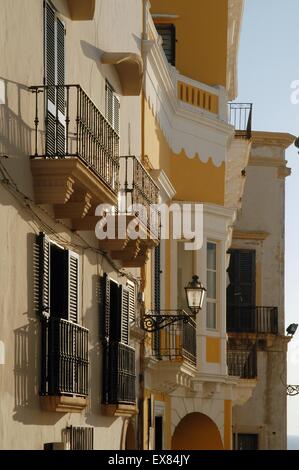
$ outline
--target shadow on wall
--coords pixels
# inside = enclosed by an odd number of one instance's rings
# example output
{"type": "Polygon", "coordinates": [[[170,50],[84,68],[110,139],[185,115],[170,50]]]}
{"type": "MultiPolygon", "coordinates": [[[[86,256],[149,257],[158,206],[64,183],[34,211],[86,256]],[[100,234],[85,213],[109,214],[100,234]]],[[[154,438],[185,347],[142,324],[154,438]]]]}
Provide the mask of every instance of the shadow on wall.
{"type": "MultiPolygon", "coordinates": [[[[30,156],[32,153],[32,144],[33,128],[25,123],[22,117],[23,108],[21,104],[26,102],[21,98],[28,93],[28,98],[31,93],[27,86],[4,78],[0,77],[0,120],[1,124],[0,129],[0,155],[13,155],[19,157],[30,156]],[[10,103],[9,96],[18,97],[14,101],[10,103]]],[[[33,115],[32,124],[35,117],[33,115]]]]}
{"type": "Polygon", "coordinates": [[[14,393],[15,399],[13,420],[28,424],[33,424],[54,425],[64,415],[41,411],[39,400],[40,378],[40,366],[41,362],[40,353],[41,334],[40,329],[40,324],[36,310],[38,297],[38,252],[35,235],[31,233],[27,235],[27,271],[28,311],[22,314],[27,317],[28,323],[14,330],[14,393]]]}

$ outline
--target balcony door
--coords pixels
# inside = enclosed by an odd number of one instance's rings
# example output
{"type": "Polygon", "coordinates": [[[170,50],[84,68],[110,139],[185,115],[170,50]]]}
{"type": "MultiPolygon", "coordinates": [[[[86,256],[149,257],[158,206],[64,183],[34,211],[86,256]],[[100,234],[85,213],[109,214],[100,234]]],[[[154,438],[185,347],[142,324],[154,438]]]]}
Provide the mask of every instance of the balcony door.
{"type": "Polygon", "coordinates": [[[255,322],[256,286],[256,254],[254,250],[240,250],[234,249],[230,251],[230,263],[228,271],[229,283],[227,290],[227,321],[228,331],[233,331],[248,332],[255,331],[255,322]]]}
{"type": "Polygon", "coordinates": [[[47,2],[45,2],[44,19],[44,69],[45,84],[48,88],[45,94],[45,103],[46,139],[45,146],[46,156],[57,157],[65,155],[65,130],[66,126],[65,107],[65,27],[62,21],[58,18],[56,13],[52,6],[47,2]]]}

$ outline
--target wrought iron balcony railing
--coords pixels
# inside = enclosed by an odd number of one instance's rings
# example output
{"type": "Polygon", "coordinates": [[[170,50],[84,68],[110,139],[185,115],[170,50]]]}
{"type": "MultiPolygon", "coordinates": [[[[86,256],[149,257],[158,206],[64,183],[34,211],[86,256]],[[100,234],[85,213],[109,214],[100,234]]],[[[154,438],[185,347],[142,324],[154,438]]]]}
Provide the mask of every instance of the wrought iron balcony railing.
{"type": "Polygon", "coordinates": [[[159,227],[160,221],[158,209],[154,206],[159,203],[159,188],[148,172],[139,160],[134,156],[120,156],[120,188],[119,211],[125,213],[131,212],[130,207],[134,206],[134,212],[138,214],[139,219],[152,233],[155,238],[159,238],[159,227]]]}
{"type": "Polygon", "coordinates": [[[63,319],[57,318],[50,318],[48,319],[43,319],[41,324],[42,344],[41,395],[49,395],[53,396],[66,395],[73,395],[85,397],[88,395],[88,329],[63,319]]]}
{"type": "Polygon", "coordinates": [[[252,103],[229,103],[229,123],[235,127],[236,136],[242,138],[247,139],[251,139],[252,131],[252,103]]]}
{"type": "Polygon", "coordinates": [[[229,306],[227,312],[227,332],[244,333],[275,334],[278,334],[278,309],[277,307],[235,306],[229,306]]]}
{"type": "Polygon", "coordinates": [[[253,379],[257,377],[257,354],[255,348],[248,349],[229,349],[227,352],[227,358],[228,374],[232,376],[238,376],[243,379],[253,379]]]}
{"type": "Polygon", "coordinates": [[[33,158],[41,157],[54,159],[59,158],[78,157],[91,170],[116,194],[118,190],[119,156],[119,136],[101,113],[93,102],[79,85],[59,85],[55,86],[33,86],[29,88],[35,95],[35,138],[33,158]]]}
{"type": "Polygon", "coordinates": [[[129,404],[134,405],[136,402],[135,377],[135,350],[127,345],[117,342],[108,342],[103,344],[103,404],[129,404]]]}
{"type": "MultiPolygon", "coordinates": [[[[188,321],[181,320],[174,323],[169,324],[162,329],[154,332],[152,337],[151,354],[159,360],[172,361],[184,359],[196,366],[196,323],[188,314],[188,321]]],[[[160,312],[165,314],[165,310],[160,312]]]]}

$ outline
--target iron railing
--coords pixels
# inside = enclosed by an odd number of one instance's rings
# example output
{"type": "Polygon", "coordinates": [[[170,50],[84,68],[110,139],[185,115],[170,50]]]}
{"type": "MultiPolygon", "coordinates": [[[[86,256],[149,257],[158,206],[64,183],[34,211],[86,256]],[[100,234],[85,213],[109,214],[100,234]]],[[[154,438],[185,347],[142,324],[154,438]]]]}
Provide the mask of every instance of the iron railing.
{"type": "Polygon", "coordinates": [[[117,342],[106,342],[103,346],[103,404],[135,404],[136,400],[135,379],[136,379],[135,370],[135,350],[127,345],[117,342]]]}
{"type": "Polygon", "coordinates": [[[243,379],[253,379],[257,377],[257,357],[256,348],[255,347],[248,349],[228,349],[227,354],[227,358],[228,374],[232,376],[238,376],[243,379]]]}
{"type": "Polygon", "coordinates": [[[68,446],[69,450],[93,450],[94,446],[94,427],[75,427],[71,425],[67,427],[64,431],[64,441],[68,446]]]}
{"type": "Polygon", "coordinates": [[[236,136],[247,139],[251,139],[252,133],[252,107],[253,107],[252,103],[229,103],[229,122],[235,129],[236,136]]]}
{"type": "Polygon", "coordinates": [[[276,307],[236,306],[229,306],[227,312],[227,332],[244,333],[275,334],[278,334],[278,308],[276,307]]]}
{"type": "Polygon", "coordinates": [[[195,365],[196,365],[196,323],[190,316],[187,323],[182,320],[180,320],[174,323],[168,325],[162,329],[153,333],[153,337],[151,349],[151,354],[158,359],[170,361],[181,359],[185,359],[195,365]]]}
{"type": "Polygon", "coordinates": [[[88,357],[88,330],[76,324],[63,319],[50,317],[49,319],[42,319],[41,325],[42,341],[42,346],[41,391],[41,395],[50,395],[54,396],[65,395],[76,395],[84,397],[88,395],[88,368],[89,364],[88,357]]]}
{"type": "Polygon", "coordinates": [[[32,158],[42,157],[47,158],[59,158],[78,157],[116,194],[118,190],[119,156],[119,137],[117,133],[101,113],[93,102],[79,85],[58,85],[54,86],[33,86],[29,88],[35,95],[35,118],[34,122],[35,128],[34,134],[35,138],[34,146],[35,150],[32,158]]]}
{"type": "Polygon", "coordinates": [[[138,219],[147,227],[148,227],[155,238],[159,238],[159,229],[160,221],[158,209],[155,205],[159,204],[159,188],[148,172],[139,160],[134,156],[120,156],[120,192],[119,213],[130,213],[134,212],[138,215],[138,219]]]}

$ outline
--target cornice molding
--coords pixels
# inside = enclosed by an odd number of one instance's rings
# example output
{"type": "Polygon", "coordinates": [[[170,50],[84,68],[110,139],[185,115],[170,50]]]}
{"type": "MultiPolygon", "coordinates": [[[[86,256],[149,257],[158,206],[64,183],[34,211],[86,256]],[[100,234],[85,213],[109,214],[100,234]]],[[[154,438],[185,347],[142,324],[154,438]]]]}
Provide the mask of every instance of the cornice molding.
{"type": "Polygon", "coordinates": [[[256,147],[257,146],[277,146],[286,149],[293,144],[296,137],[293,135],[288,133],[276,132],[256,131],[252,131],[252,145],[256,147]]]}
{"type": "Polygon", "coordinates": [[[236,240],[249,240],[262,241],[266,240],[269,236],[270,235],[268,232],[260,231],[246,231],[234,230],[233,233],[233,239],[236,240]]]}

